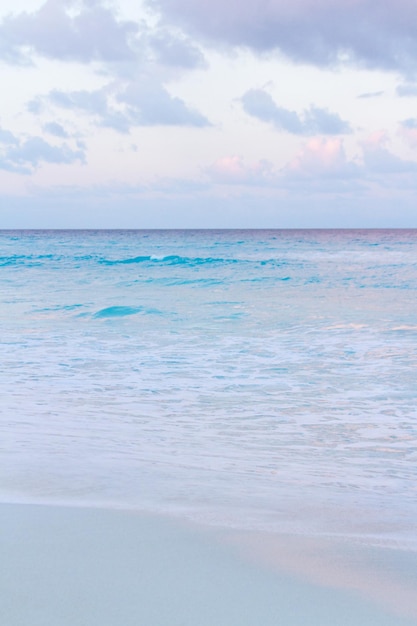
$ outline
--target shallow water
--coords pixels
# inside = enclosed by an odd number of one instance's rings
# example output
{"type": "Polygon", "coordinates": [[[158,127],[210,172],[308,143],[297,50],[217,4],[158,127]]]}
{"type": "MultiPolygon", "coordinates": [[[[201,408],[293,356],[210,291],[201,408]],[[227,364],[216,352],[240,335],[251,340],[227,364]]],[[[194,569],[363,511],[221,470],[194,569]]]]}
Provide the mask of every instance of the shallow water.
{"type": "Polygon", "coordinates": [[[0,500],[5,501],[68,503],[164,511],[235,527],[354,537],[361,541],[416,548],[415,527],[417,516],[417,316],[417,231],[152,231],[4,232],[0,233],[0,262],[2,354],[0,445],[0,500]]]}

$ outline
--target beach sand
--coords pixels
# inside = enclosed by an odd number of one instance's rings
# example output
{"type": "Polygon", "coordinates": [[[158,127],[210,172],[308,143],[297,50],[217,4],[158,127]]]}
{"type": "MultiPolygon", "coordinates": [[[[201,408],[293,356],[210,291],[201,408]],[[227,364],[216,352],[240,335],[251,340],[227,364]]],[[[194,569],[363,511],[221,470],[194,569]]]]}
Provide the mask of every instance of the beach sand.
{"type": "Polygon", "coordinates": [[[372,550],[373,557],[358,547],[353,559],[346,546],[336,551],[327,543],[253,533],[242,534],[187,525],[171,519],[126,511],[3,503],[0,507],[0,624],[7,626],[326,626],[415,626],[417,618],[408,590],[395,601],[396,594],[405,589],[400,580],[415,580],[415,556],[408,560],[395,551],[372,550]],[[393,598],[385,603],[391,579],[393,598]]]}

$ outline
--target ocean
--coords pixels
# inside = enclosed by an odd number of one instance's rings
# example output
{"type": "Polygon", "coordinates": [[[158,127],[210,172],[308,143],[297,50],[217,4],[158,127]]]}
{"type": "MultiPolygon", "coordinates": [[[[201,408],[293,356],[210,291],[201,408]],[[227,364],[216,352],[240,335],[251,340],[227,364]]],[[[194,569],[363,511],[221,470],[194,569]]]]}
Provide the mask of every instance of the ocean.
{"type": "Polygon", "coordinates": [[[370,546],[389,546],[416,551],[417,482],[417,230],[164,230],[156,231],[0,231],[1,343],[0,502],[60,504],[162,513],[233,529],[327,537],[347,537],[370,546]]]}

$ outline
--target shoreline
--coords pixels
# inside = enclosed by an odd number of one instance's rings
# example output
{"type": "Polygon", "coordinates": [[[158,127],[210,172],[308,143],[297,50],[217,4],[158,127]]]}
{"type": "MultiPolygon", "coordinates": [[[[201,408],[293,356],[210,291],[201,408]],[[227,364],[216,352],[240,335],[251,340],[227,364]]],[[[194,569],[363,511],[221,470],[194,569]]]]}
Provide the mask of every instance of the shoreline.
{"type": "Polygon", "coordinates": [[[255,531],[253,532],[236,532],[229,540],[254,563],[261,563],[272,571],[280,571],[312,584],[327,588],[349,591],[396,615],[411,619],[417,624],[417,553],[413,550],[408,551],[403,545],[397,548],[392,545],[367,545],[361,540],[355,538],[323,536],[294,535],[255,531]]]}
{"type": "MultiPolygon", "coordinates": [[[[417,609],[413,604],[412,570],[407,574],[404,560],[398,559],[398,552],[373,549],[373,562],[369,552],[358,546],[352,554],[351,545],[296,536],[279,536],[269,533],[240,533],[229,529],[209,528],[167,516],[131,511],[38,504],[2,504],[0,508],[0,541],[3,564],[0,575],[0,619],[9,626],[45,626],[53,623],[68,626],[78,623],[90,626],[126,626],[142,624],[152,626],[253,626],[300,625],[381,626],[411,626],[416,623],[417,609]],[[404,595],[404,580],[410,577],[410,590],[404,595]]],[[[411,559],[407,566],[413,570],[416,560],[411,559]]]]}

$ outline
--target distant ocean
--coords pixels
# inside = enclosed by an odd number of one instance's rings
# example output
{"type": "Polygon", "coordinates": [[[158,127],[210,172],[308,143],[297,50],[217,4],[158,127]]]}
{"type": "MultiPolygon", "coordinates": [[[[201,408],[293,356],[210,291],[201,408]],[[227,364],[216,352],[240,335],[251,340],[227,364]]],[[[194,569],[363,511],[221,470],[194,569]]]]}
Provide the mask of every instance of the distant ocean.
{"type": "Polygon", "coordinates": [[[417,518],[417,230],[183,231],[0,231],[1,335],[0,501],[60,503],[165,512],[235,528],[353,537],[365,542],[417,549],[415,526],[417,518]]]}

